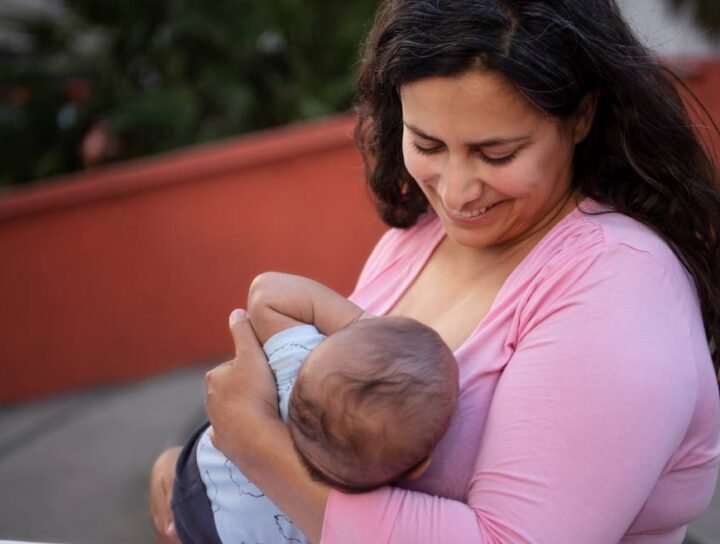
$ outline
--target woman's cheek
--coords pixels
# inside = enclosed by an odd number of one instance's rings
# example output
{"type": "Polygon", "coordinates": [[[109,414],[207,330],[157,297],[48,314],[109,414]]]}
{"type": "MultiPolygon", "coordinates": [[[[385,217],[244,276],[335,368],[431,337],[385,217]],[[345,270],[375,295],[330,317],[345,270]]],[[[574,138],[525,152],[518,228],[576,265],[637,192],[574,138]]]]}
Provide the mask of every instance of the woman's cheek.
{"type": "Polygon", "coordinates": [[[519,158],[507,168],[498,173],[498,180],[496,188],[506,195],[518,199],[534,199],[541,195],[544,191],[547,176],[543,170],[543,165],[534,157],[527,156],[519,158]]]}
{"type": "Polygon", "coordinates": [[[416,151],[405,146],[404,146],[403,150],[405,166],[408,172],[418,183],[422,184],[433,177],[433,162],[431,157],[426,157],[422,156],[416,151]]]}

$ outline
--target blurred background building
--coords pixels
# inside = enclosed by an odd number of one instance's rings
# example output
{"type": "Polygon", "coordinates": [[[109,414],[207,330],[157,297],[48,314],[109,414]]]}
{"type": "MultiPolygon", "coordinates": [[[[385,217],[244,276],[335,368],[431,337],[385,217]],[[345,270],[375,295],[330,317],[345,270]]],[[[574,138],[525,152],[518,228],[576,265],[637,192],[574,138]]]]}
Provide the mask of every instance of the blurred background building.
{"type": "Polygon", "coordinates": [[[694,0],[618,0],[619,5],[630,23],[647,44],[662,56],[670,57],[683,56],[699,56],[716,55],[720,50],[717,33],[720,28],[720,3],[713,0],[698,1],[694,0]]]}

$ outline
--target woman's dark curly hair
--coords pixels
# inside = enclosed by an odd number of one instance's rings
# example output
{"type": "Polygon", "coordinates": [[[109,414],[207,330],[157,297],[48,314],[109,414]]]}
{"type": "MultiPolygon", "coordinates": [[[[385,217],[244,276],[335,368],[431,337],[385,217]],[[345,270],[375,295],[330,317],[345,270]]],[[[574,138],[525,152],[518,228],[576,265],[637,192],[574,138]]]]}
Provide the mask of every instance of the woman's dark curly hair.
{"type": "MultiPolygon", "coordinates": [[[[427,208],[427,200],[404,166],[402,154],[402,116],[399,90],[404,84],[431,76],[457,75],[475,68],[499,73],[540,110],[560,120],[572,117],[588,93],[597,93],[598,101],[593,126],[586,139],[575,148],[573,185],[577,194],[592,198],[647,225],[661,235],[680,258],[696,283],[715,368],[720,364],[720,197],[716,169],[686,110],[677,86],[687,89],[630,31],[614,0],[386,0],[379,10],[358,78],[358,121],[355,137],[366,161],[368,182],[383,220],[393,227],[410,227],[427,208]]],[[[698,100],[688,92],[695,105],[705,112],[698,100]]],[[[718,128],[706,114],[716,135],[718,128]]]]}

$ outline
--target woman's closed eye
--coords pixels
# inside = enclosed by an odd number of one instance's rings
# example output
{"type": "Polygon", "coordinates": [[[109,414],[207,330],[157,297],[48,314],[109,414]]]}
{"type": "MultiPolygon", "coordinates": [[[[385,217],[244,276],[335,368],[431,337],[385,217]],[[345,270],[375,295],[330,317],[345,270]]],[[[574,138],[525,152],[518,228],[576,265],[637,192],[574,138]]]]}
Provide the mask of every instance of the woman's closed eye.
{"type": "Polygon", "coordinates": [[[422,154],[431,155],[436,153],[443,149],[443,145],[430,145],[432,144],[422,146],[415,142],[413,142],[413,147],[414,145],[415,150],[422,154]]]}
{"type": "MultiPolygon", "coordinates": [[[[502,156],[489,156],[479,150],[475,151],[478,157],[485,162],[492,165],[503,165],[508,163],[514,159],[517,154],[518,148],[510,153],[502,156]]],[[[432,155],[444,150],[444,145],[434,145],[430,144],[426,145],[421,145],[416,142],[413,142],[414,149],[421,154],[426,155],[432,155]]]]}
{"type": "Polygon", "coordinates": [[[491,157],[481,152],[478,152],[478,155],[483,161],[493,165],[497,165],[498,166],[506,164],[512,161],[516,157],[518,150],[512,152],[505,155],[495,157],[491,157]]]}

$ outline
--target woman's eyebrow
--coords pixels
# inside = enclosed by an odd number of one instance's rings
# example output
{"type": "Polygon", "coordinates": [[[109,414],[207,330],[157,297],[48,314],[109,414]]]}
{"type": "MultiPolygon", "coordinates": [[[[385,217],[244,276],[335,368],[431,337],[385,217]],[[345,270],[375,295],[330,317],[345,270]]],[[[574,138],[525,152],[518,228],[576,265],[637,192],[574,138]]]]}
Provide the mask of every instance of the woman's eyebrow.
{"type": "MultiPolygon", "coordinates": [[[[531,138],[528,134],[510,138],[492,138],[478,142],[472,142],[467,144],[469,147],[482,148],[494,147],[514,143],[527,141],[531,138]]],[[[402,123],[412,132],[423,139],[438,142],[443,142],[439,139],[426,133],[414,126],[406,122],[402,123]]]]}

